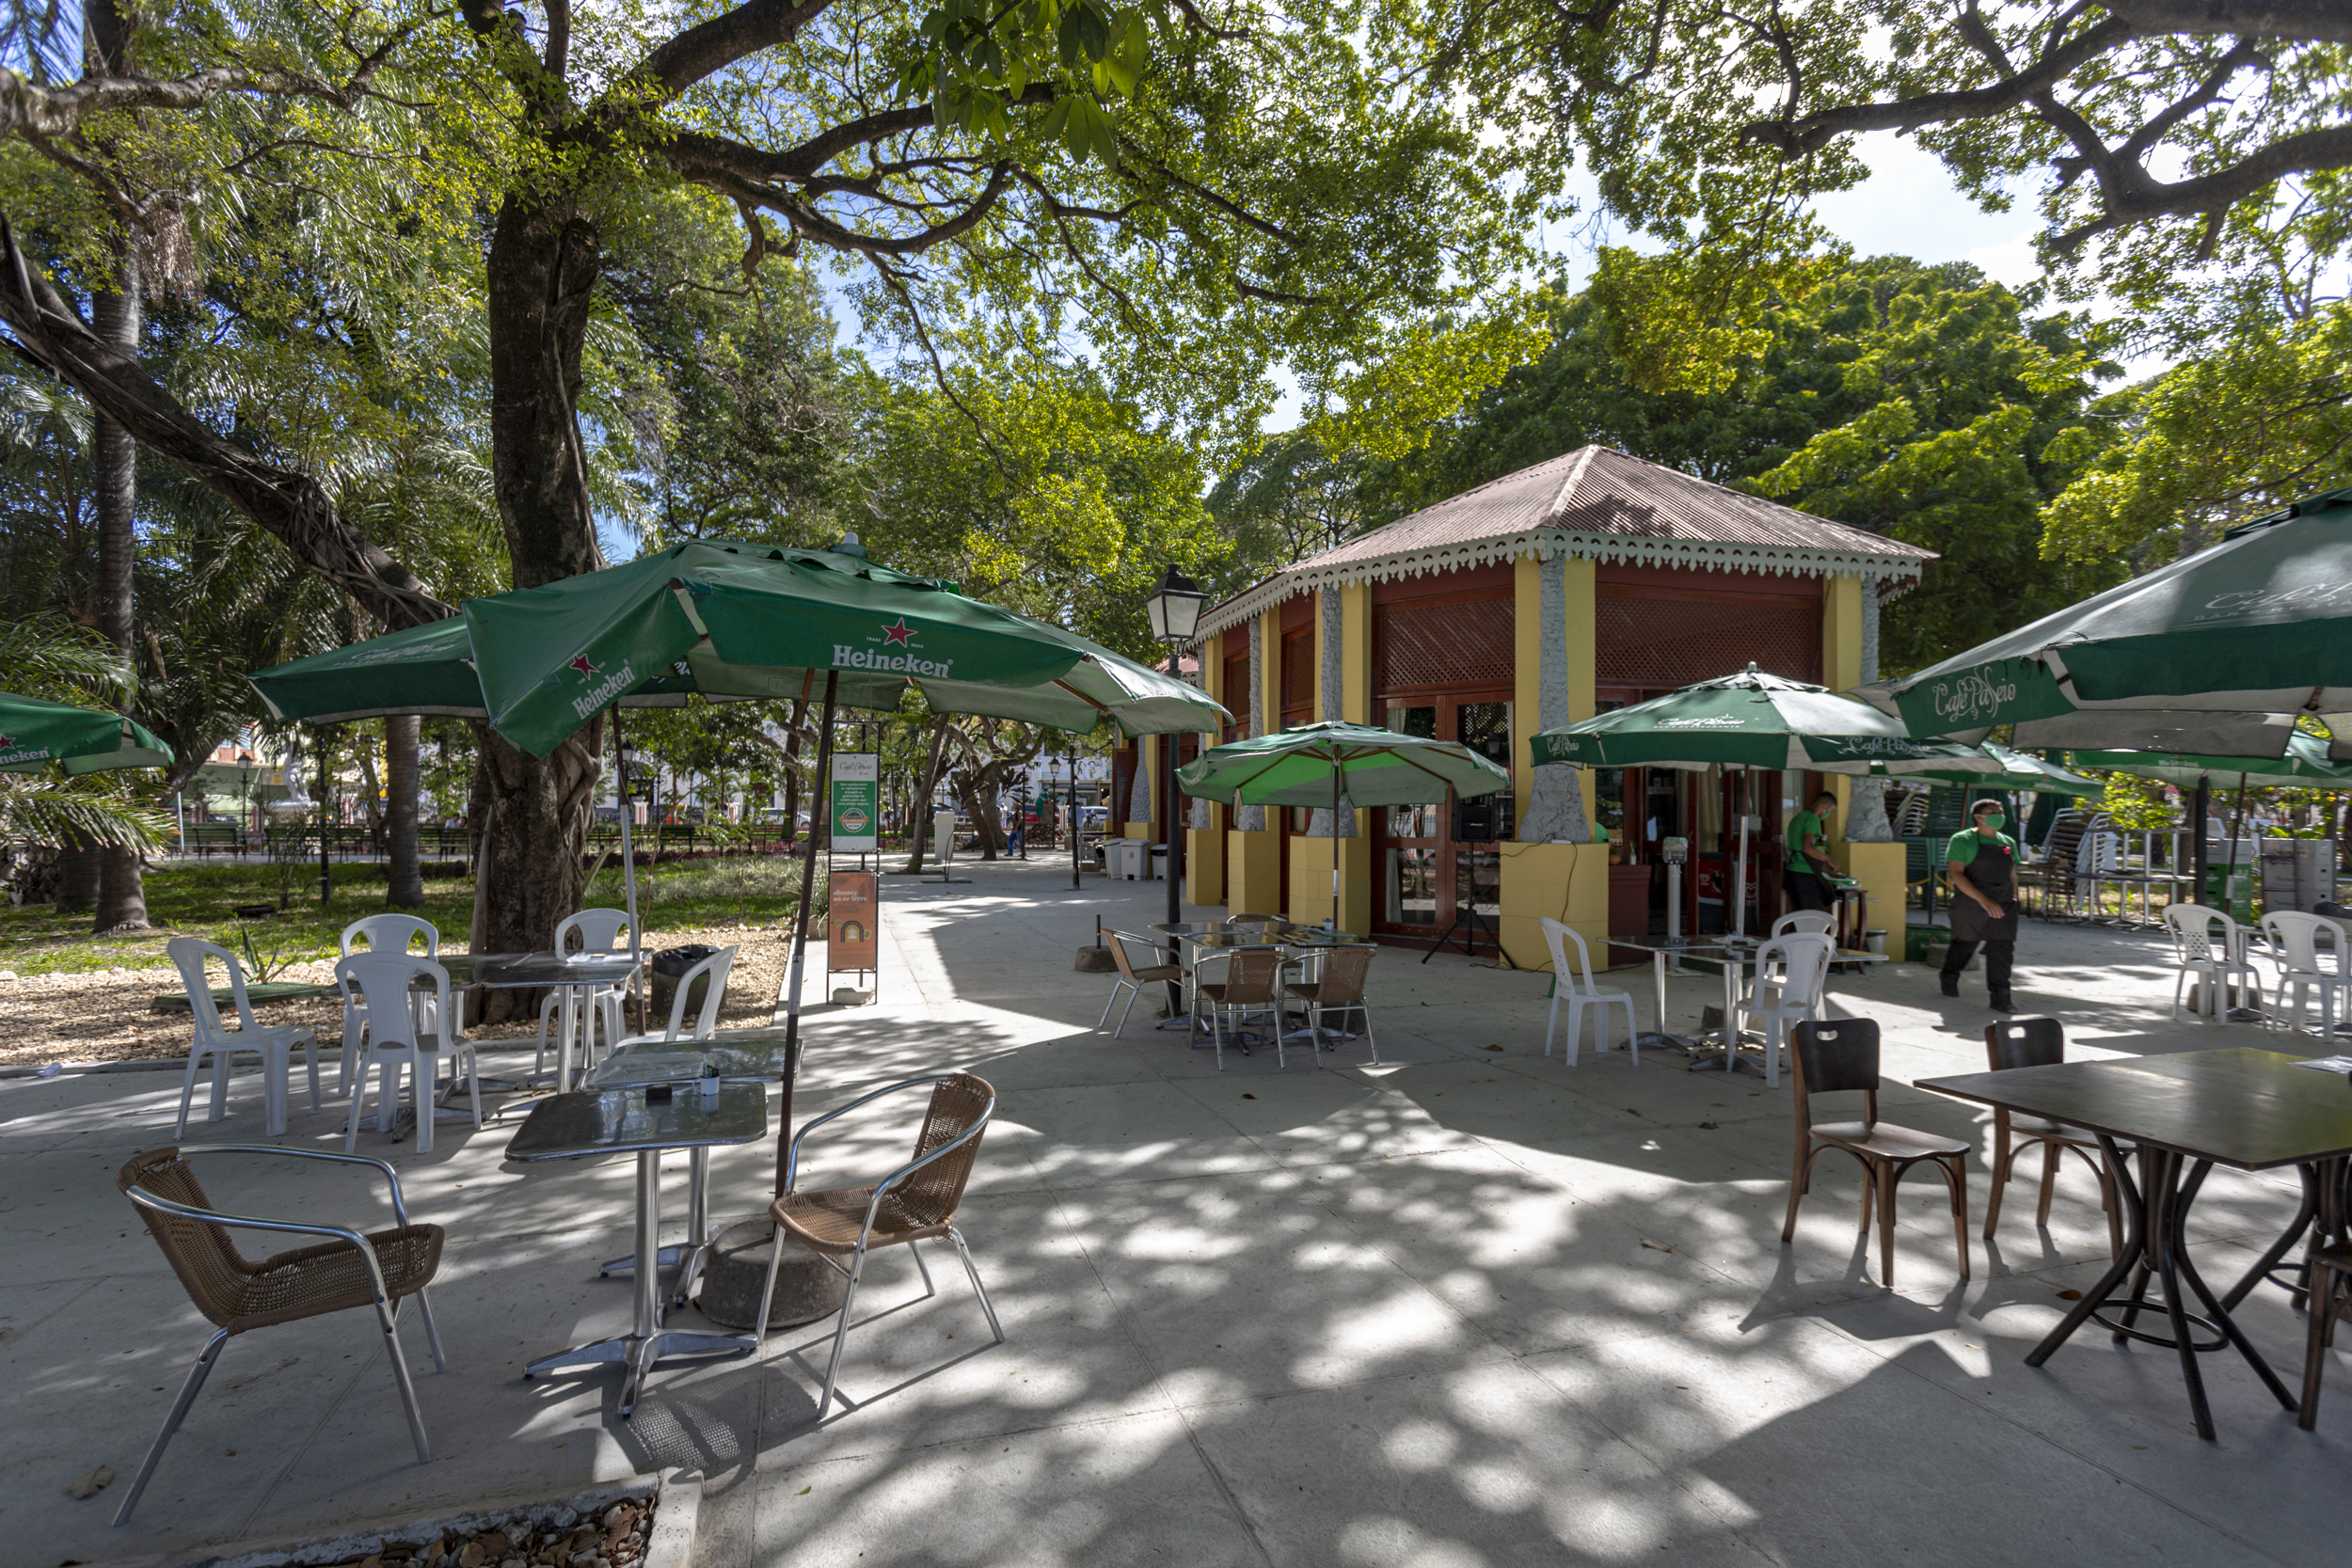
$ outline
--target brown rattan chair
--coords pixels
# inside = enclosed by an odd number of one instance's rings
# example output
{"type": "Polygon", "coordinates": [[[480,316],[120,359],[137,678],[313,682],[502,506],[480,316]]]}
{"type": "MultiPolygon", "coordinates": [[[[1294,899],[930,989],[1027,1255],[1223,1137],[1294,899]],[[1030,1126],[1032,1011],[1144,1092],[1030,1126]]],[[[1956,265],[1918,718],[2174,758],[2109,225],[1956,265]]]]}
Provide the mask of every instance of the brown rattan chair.
{"type": "Polygon", "coordinates": [[[437,1273],[445,1238],[441,1227],[408,1223],[397,1175],[389,1164],[365,1157],[264,1146],[218,1145],[189,1148],[164,1147],[136,1154],[117,1172],[117,1186],[134,1204],[197,1308],[218,1329],[201,1352],[113,1520],[124,1525],[230,1337],[262,1328],[360,1307],[374,1307],[420,1463],[430,1462],[427,1439],[397,1333],[400,1301],[415,1295],[438,1371],[448,1370],[425,1290],[437,1273]],[[230,1214],[215,1210],[196,1179],[186,1157],[213,1153],[264,1155],[372,1166],[389,1182],[396,1227],[369,1233],[337,1226],[230,1214]],[[233,1228],[332,1237],[333,1241],[281,1252],[254,1262],[242,1257],[226,1232],[233,1228]]]}
{"type": "MultiPolygon", "coordinates": [[[[1380,1065],[1364,996],[1369,966],[1375,949],[1372,944],[1345,945],[1329,951],[1315,980],[1285,985],[1285,996],[1307,1003],[1307,1013],[1318,1067],[1325,1016],[1333,1013],[1360,1012],[1374,1065],[1380,1065]]],[[[1278,1046],[1278,1064],[1281,1056],[1278,1046]]]]}
{"type": "Polygon", "coordinates": [[[1959,1276],[1970,1277],[1964,1166],[1967,1143],[1882,1122],[1877,1115],[1881,1038],[1878,1022],[1867,1019],[1799,1022],[1789,1035],[1796,1075],[1794,1087],[1796,1145],[1782,1243],[1792,1242],[1800,1200],[1809,1188],[1810,1172],[1820,1154],[1835,1148],[1861,1161],[1866,1176],[1861,1203],[1860,1230],[1867,1236],[1876,1209],[1880,1235],[1883,1284],[1891,1288],[1894,1252],[1895,1193],[1899,1180],[1915,1164],[1932,1163],[1943,1176],[1949,1191],[1959,1253],[1959,1276]],[[1814,1094],[1859,1090],[1863,1096],[1862,1120],[1819,1124],[1813,1120],[1810,1101],[1814,1094]]]}
{"type": "Polygon", "coordinates": [[[1114,1032],[1115,1037],[1123,1037],[1123,1030],[1136,997],[1144,986],[1156,983],[1182,982],[1185,974],[1182,964],[1167,963],[1136,967],[1126,951],[1126,943],[1131,942],[1152,945],[1146,938],[1114,930],[1105,934],[1119,974],[1097,1026],[1098,1034],[1107,1022],[1110,1009],[1118,1005],[1122,988],[1127,991],[1127,1006],[1121,1013],[1120,1023],[1114,1032]]]}
{"type": "Polygon", "coordinates": [[[2352,1243],[2341,1243],[2312,1250],[2308,1257],[2307,1352],[2297,1425],[2304,1431],[2313,1431],[2326,1358],[2334,1339],[2336,1321],[2352,1307],[2352,1243]]]}
{"type": "Polygon", "coordinates": [[[787,1233],[824,1259],[848,1279],[817,1419],[828,1413],[865,1259],[874,1249],[904,1243],[914,1257],[929,1296],[937,1292],[916,1243],[945,1236],[960,1254],[998,1344],[1006,1338],[964,1239],[953,1224],[985,1129],[996,1103],[993,1086],[975,1075],[961,1072],[893,1084],[806,1123],[793,1137],[787,1155],[784,1193],[771,1207],[775,1232],[765,1292],[760,1298],[759,1344],[764,1347],[768,1304],[771,1302],[787,1233]],[[873,1186],[794,1192],[801,1145],[816,1128],[884,1096],[929,1085],[933,1092],[912,1159],[873,1186]],[[846,1254],[851,1259],[846,1268],[835,1259],[846,1254]]]}
{"type": "MultiPolygon", "coordinates": [[[[1279,1065],[1280,1061],[1281,1022],[1278,990],[1283,957],[1279,947],[1229,949],[1222,980],[1198,982],[1195,994],[1209,1006],[1218,1070],[1222,1071],[1222,1037],[1227,1012],[1232,1011],[1238,1035],[1251,1008],[1271,1012],[1279,1065]]],[[[1247,1055],[1249,1048],[1237,1041],[1237,1047],[1247,1055]]]]}
{"type": "MultiPolygon", "coordinates": [[[[2047,1228],[2058,1170],[2064,1153],[2071,1150],[2090,1165],[2100,1183],[2102,1208],[2106,1217],[2112,1256],[2122,1255],[2122,1219],[2116,1180],[2094,1136],[2076,1127],[1996,1108],[1990,1195],[1983,1236],[1992,1242],[2018,1153],[2037,1146],[2042,1149],[2042,1170],[2036,1225],[2047,1228]]],[[[1997,1021],[1985,1026],[1989,1068],[1995,1071],[2060,1063],[2065,1057],[2061,1022],[2047,1016],[2025,1016],[1997,1021]]]]}

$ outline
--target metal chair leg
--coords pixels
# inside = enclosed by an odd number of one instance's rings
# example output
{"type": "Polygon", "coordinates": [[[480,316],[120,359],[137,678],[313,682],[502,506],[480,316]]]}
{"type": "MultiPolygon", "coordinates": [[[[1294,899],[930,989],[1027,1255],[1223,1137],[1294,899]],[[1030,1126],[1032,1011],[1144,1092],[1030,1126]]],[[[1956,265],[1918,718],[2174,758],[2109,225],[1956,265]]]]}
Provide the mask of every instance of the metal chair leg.
{"type": "Polygon", "coordinates": [[[420,1464],[430,1463],[430,1452],[412,1381],[405,1364],[399,1338],[396,1313],[390,1306],[379,1299],[376,1307],[395,1381],[403,1402],[420,1464]]]}
{"type": "Polygon", "coordinates": [[[909,1253],[913,1254],[925,1286],[927,1297],[935,1296],[937,1292],[935,1285],[929,1272],[928,1265],[921,1253],[919,1243],[909,1242],[908,1246],[909,1253]]]}
{"type": "Polygon", "coordinates": [[[126,1524],[167,1448],[208,1377],[230,1333],[223,1328],[211,1338],[194,1364],[169,1414],[150,1449],[112,1523],[118,1527],[126,1524]]]}
{"type": "Polygon", "coordinates": [[[1098,1022],[1096,1033],[1102,1032],[1107,1025],[1109,1014],[1112,1008],[1118,1005],[1120,991],[1126,985],[1123,977],[1115,981],[1113,990],[1108,998],[1102,1015],[1098,1022]]]}
{"type": "Polygon", "coordinates": [[[425,1290],[421,1287],[414,1293],[436,1364],[437,1372],[444,1373],[449,1370],[442,1345],[425,1290]]]}
{"type": "Polygon", "coordinates": [[[827,1415],[834,1390],[835,1381],[866,1252],[862,1244],[854,1255],[849,1274],[849,1282],[830,1358],[817,1420],[821,1422],[827,1415]]]}
{"type": "Polygon", "coordinates": [[[1116,1037],[1123,1038],[1123,1031],[1131,1016],[1133,1007],[1140,992],[1140,986],[1130,985],[1126,1007],[1122,1009],[1120,1022],[1114,1034],[1116,1037]]]}
{"type": "Polygon", "coordinates": [[[758,1307],[758,1321],[755,1326],[754,1356],[758,1356],[764,1350],[764,1345],[785,1238],[784,1227],[778,1224],[773,1227],[771,1260],[768,1268],[765,1285],[758,1307]]]}
{"type": "Polygon", "coordinates": [[[996,1343],[1003,1344],[1006,1337],[965,1241],[958,1229],[950,1225],[948,1233],[963,1261],[976,1292],[989,1320],[996,1343]]]}

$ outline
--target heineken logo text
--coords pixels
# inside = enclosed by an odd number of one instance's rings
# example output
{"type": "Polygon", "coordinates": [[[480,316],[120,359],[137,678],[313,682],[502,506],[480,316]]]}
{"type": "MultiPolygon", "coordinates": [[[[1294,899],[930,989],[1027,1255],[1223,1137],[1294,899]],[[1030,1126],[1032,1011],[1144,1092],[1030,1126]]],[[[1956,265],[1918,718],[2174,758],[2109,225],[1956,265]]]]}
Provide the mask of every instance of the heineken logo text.
{"type": "Polygon", "coordinates": [[[833,663],[835,668],[882,672],[945,678],[950,673],[952,661],[934,660],[909,654],[890,654],[860,649],[848,644],[834,644],[833,663]]]}
{"type": "Polygon", "coordinates": [[[50,760],[52,753],[51,749],[45,746],[20,746],[14,737],[0,736],[0,767],[50,760]]]}
{"type": "Polygon", "coordinates": [[[1931,705],[1940,720],[1989,720],[2005,705],[2014,703],[2019,692],[2013,683],[1996,682],[1980,670],[1950,682],[1937,682],[1931,689],[1931,705]]]}
{"type": "MultiPolygon", "coordinates": [[[[584,720],[637,683],[632,665],[625,662],[618,670],[572,699],[572,705],[580,718],[584,720]]],[[[582,659],[575,659],[574,664],[584,662],[584,655],[582,659]]]]}

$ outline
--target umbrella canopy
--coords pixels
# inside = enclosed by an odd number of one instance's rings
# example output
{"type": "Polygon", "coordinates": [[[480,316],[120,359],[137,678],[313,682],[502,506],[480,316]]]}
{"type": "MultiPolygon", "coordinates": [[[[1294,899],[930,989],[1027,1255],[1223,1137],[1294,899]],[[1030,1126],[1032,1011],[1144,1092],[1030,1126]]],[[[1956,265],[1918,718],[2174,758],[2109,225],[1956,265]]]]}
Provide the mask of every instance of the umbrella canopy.
{"type": "Polygon", "coordinates": [[[2298,786],[2320,789],[2352,790],[2352,766],[2329,759],[2328,744],[2313,735],[2297,732],[2291,735],[2283,757],[2242,756],[2133,751],[2091,751],[2072,752],[2070,758],[2076,766],[2114,770],[2193,789],[2201,777],[2237,777],[2261,787],[2298,786]]]}
{"type": "Polygon", "coordinates": [[[1211,749],[1176,773],[1185,794],[1224,803],[1336,808],[1342,794],[1356,807],[1442,802],[1448,793],[1475,798],[1509,787],[1508,772],[1462,743],[1408,736],[1386,729],[1328,721],[1236,741],[1211,749]]]}
{"type": "Polygon", "coordinates": [[[466,602],[461,616],[273,668],[249,677],[278,719],[325,722],[410,712],[485,718],[522,750],[545,756],[607,705],[675,705],[691,690],[718,699],[801,698],[834,672],[840,705],[890,711],[909,686],[918,687],[935,710],[1018,720],[1083,733],[1108,716],[1128,735],[1214,727],[1225,711],[1200,690],[1058,627],[959,594],[948,582],[889,571],[854,553],[690,541],[600,572],[466,602]]]}
{"type": "Polygon", "coordinates": [[[0,691],[0,771],[32,772],[58,761],[70,776],[119,768],[169,767],[175,758],[170,748],[143,727],[119,715],[0,691]]]}
{"type": "Polygon", "coordinates": [[[2318,495],[2232,531],[2218,544],[1906,677],[1863,689],[1865,699],[1903,720],[1913,734],[1980,738],[1993,725],[2014,724],[2016,743],[2280,756],[2296,711],[2334,715],[2352,708],[2352,489],[2318,495]]]}
{"type": "Polygon", "coordinates": [[[2000,772],[1988,774],[1969,771],[1927,769],[1917,776],[1936,781],[1964,784],[1994,791],[2025,791],[2084,797],[2104,794],[2103,784],[2037,756],[1987,741],[1979,749],[2000,766],[2000,772]]]}
{"type": "Polygon", "coordinates": [[[1770,675],[1751,665],[1740,674],[1701,682],[1658,698],[1535,735],[1531,741],[1534,762],[1595,767],[1660,766],[1692,769],[1717,765],[1860,774],[1911,774],[1938,768],[1976,776],[1999,773],[2002,766],[1974,747],[1910,737],[1899,721],[1862,703],[1833,694],[1825,688],[1770,675]]]}

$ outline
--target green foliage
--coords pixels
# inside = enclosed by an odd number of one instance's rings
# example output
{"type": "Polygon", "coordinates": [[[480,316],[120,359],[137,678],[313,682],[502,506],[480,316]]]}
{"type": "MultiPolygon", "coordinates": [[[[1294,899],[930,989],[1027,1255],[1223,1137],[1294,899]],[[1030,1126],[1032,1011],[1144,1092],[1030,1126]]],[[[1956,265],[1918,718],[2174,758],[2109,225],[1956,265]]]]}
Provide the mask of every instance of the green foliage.
{"type": "Polygon", "coordinates": [[[2178,816],[2166,784],[2122,772],[2108,772],[2104,777],[2105,789],[2095,809],[2106,813],[2117,829],[2126,832],[2159,830],[2173,826],[2178,816]]]}
{"type": "Polygon", "coordinates": [[[2059,436],[2064,450],[2082,453],[2082,471],[2047,505],[2043,550],[2048,559],[2070,563],[2124,559],[2142,571],[2217,541],[2228,529],[2311,493],[2352,484],[2352,306],[2337,304],[2286,329],[2256,330],[2090,406],[2085,423],[2059,436]]]}

